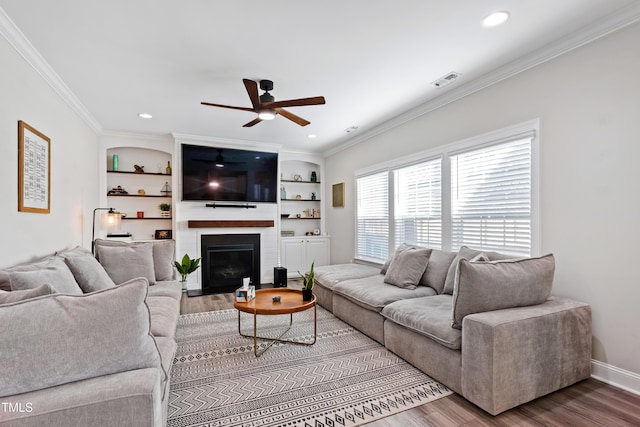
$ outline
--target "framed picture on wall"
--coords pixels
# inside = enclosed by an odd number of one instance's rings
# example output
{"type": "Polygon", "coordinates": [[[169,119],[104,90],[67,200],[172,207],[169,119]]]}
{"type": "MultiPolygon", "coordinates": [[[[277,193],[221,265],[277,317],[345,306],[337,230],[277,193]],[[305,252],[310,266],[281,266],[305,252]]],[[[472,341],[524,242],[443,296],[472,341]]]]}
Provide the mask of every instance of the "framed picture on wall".
{"type": "Polygon", "coordinates": [[[333,184],[332,189],[332,199],[333,203],[332,206],[335,207],[344,207],[344,182],[336,184],[333,184]]]}
{"type": "Polygon", "coordinates": [[[50,213],[50,139],[45,135],[22,121],[18,121],[18,211],[48,214],[50,213]]]}

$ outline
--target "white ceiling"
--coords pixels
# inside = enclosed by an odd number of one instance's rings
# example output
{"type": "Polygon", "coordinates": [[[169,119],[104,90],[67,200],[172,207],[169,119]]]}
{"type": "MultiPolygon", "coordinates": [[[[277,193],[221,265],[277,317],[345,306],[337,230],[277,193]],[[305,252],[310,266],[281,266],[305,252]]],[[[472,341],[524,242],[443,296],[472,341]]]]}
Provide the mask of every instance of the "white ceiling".
{"type": "Polygon", "coordinates": [[[446,94],[477,82],[499,68],[527,56],[625,13],[638,4],[633,0],[403,0],[394,2],[377,0],[325,0],[321,1],[275,0],[267,2],[244,0],[55,0],[0,0],[0,7],[104,130],[156,134],[174,133],[278,144],[292,150],[326,151],[377,128],[381,124],[446,94]],[[247,107],[251,105],[241,78],[273,80],[276,100],[324,95],[327,105],[292,108],[288,110],[312,122],[303,128],[281,117],[246,129],[241,126],[255,117],[254,113],[201,106],[202,101],[247,107]],[[508,10],[512,18],[502,26],[486,30],[480,23],[487,14],[499,10],[508,10]],[[446,88],[436,89],[430,83],[454,70],[463,76],[446,88]],[[137,117],[139,112],[153,113],[153,119],[147,120],[137,117]],[[345,128],[358,125],[358,131],[347,135],[345,128]],[[317,139],[307,139],[309,133],[318,134],[317,139]]]}

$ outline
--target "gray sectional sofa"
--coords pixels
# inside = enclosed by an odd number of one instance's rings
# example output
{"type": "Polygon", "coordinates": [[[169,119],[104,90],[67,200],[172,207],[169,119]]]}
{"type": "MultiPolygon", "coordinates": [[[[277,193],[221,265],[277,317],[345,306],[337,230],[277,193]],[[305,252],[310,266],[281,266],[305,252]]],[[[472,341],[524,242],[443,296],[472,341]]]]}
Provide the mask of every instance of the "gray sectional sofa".
{"type": "Polygon", "coordinates": [[[382,344],[387,348],[489,413],[495,415],[589,377],[591,358],[591,310],[587,304],[550,295],[555,265],[553,255],[535,258],[517,259],[499,253],[476,251],[463,246],[458,253],[429,249],[411,245],[402,245],[382,268],[358,264],[343,264],[316,268],[316,285],[314,290],[318,303],[346,322],[382,344]]]}
{"type": "Polygon", "coordinates": [[[0,410],[0,426],[156,426],[166,425],[171,367],[177,346],[174,339],[182,292],[180,283],[175,280],[173,240],[131,244],[97,239],[96,255],[100,262],[88,251],[80,247],[63,251],[27,264],[0,270],[0,340],[2,344],[0,371],[0,401],[6,403],[0,410]]]}

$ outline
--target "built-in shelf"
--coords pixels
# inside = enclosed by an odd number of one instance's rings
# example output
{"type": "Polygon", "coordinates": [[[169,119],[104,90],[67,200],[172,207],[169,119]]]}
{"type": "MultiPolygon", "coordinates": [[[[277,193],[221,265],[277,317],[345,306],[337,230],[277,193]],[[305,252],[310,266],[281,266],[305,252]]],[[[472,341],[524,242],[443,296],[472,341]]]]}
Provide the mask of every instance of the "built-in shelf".
{"type": "Polygon", "coordinates": [[[107,194],[107,197],[138,197],[142,198],[146,197],[151,198],[171,198],[171,195],[150,195],[144,194],[146,195],[132,194],[107,194]]]}
{"type": "Polygon", "coordinates": [[[169,217],[146,217],[142,218],[134,217],[125,217],[121,219],[124,220],[170,220],[173,218],[169,217]]]}
{"type": "Polygon", "coordinates": [[[301,218],[293,217],[283,217],[282,220],[318,220],[322,218],[316,217],[299,217],[301,218]]]}
{"type": "Polygon", "coordinates": [[[320,181],[312,181],[294,180],[289,180],[281,179],[281,182],[284,183],[297,183],[316,184],[320,184],[320,181]]]}
{"type": "Polygon", "coordinates": [[[320,199],[281,199],[282,202],[320,202],[320,199]]]}
{"type": "Polygon", "coordinates": [[[156,173],[148,172],[140,173],[132,171],[118,171],[108,170],[107,173],[122,174],[133,174],[141,176],[147,175],[160,176],[171,176],[171,174],[161,173],[156,173]]]}

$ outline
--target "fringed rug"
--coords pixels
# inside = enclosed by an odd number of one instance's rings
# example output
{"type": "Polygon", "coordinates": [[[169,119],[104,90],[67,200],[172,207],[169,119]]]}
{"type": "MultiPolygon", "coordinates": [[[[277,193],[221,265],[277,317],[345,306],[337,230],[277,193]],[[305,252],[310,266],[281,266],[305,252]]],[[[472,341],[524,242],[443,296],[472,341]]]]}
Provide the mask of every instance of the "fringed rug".
{"type": "MultiPolygon", "coordinates": [[[[253,340],[239,336],[236,309],[180,316],[176,335],[178,346],[172,369],[168,414],[168,427],[190,426],[356,426],[406,410],[451,394],[450,390],[415,368],[371,339],[341,321],[324,309],[318,307],[317,342],[311,347],[290,344],[276,343],[259,358],[254,357],[253,340]]],[[[304,341],[313,340],[313,309],[293,315],[293,327],[284,338],[304,341]]],[[[258,334],[277,336],[289,323],[289,315],[258,316],[258,334]]],[[[242,312],[242,332],[253,334],[253,316],[242,312]]],[[[268,343],[259,340],[259,349],[268,343]]]]}

